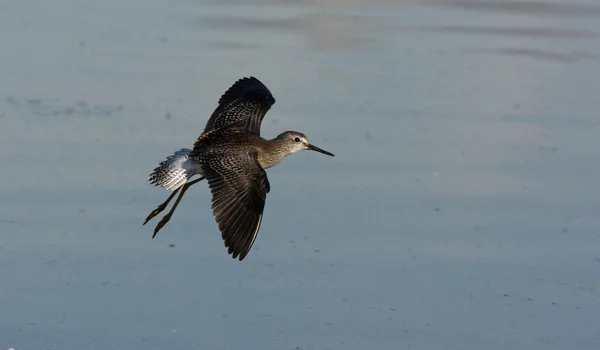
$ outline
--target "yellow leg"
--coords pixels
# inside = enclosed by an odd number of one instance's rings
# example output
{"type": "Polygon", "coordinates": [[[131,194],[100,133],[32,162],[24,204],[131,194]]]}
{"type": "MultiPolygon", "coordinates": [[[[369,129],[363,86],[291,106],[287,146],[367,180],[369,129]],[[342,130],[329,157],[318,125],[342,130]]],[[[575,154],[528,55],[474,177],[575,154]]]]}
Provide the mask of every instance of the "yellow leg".
{"type": "MultiPolygon", "coordinates": [[[[154,231],[152,238],[154,238],[162,227],[169,221],[174,212],[186,191],[190,187],[194,184],[204,179],[204,177],[195,180],[191,182],[187,183],[180,187],[181,191],[173,206],[169,212],[165,215],[157,225],[154,231]]],[[[165,208],[168,203],[174,196],[177,190],[167,199],[167,201],[160,205],[157,209],[150,214],[154,214],[152,217],[156,215],[161,212],[165,208]],[[159,211],[156,210],[160,209],[159,211]],[[156,213],[153,212],[157,211],[156,213]]]]}
{"type": "Polygon", "coordinates": [[[161,204],[149,214],[143,224],[144,225],[154,217],[164,210],[168,204],[176,194],[183,186],[184,185],[182,185],[172,192],[172,194],[168,197],[166,201],[161,204]]]}
{"type": "MultiPolygon", "coordinates": [[[[154,217],[164,210],[168,204],[173,198],[181,188],[185,186],[185,184],[175,189],[172,193],[167,199],[166,201],[161,204],[154,210],[150,213],[146,219],[143,224],[144,225],[148,222],[154,217]]],[[[200,178],[188,183],[188,187],[204,179],[202,176],[201,178],[200,178]]]]}

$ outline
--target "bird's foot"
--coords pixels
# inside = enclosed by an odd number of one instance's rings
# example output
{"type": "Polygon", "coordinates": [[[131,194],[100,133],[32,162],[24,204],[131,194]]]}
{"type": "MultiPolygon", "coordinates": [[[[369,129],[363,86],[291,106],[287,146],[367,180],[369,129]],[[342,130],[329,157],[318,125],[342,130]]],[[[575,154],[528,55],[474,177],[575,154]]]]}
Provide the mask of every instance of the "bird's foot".
{"type": "Polygon", "coordinates": [[[154,238],[157,234],[169,221],[171,217],[172,213],[168,213],[170,214],[165,215],[157,225],[154,231],[152,238],[154,238]]]}
{"type": "Polygon", "coordinates": [[[168,204],[164,203],[160,205],[150,213],[146,219],[143,224],[144,225],[157,215],[163,211],[166,207],[166,205],[168,204]]]}

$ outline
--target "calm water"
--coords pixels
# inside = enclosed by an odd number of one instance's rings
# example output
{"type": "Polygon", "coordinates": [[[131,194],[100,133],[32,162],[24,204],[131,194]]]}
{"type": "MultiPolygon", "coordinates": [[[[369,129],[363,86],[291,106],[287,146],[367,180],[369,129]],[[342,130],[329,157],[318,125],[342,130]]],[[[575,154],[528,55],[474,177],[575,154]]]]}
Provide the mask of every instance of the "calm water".
{"type": "Polygon", "coordinates": [[[598,349],[600,342],[600,202],[597,189],[600,176],[600,118],[598,114],[600,35],[600,4],[592,1],[530,2],[498,1],[227,1],[37,1],[11,0],[0,3],[0,164],[0,349],[265,349],[269,350],[386,349],[598,349]],[[192,145],[223,92],[240,76],[255,75],[270,87],[277,100],[261,128],[267,138],[287,129],[304,131],[313,143],[336,154],[334,159],[311,152],[299,153],[268,172],[271,186],[261,232],[247,259],[241,264],[227,255],[211,213],[208,187],[201,184],[189,191],[173,219],[154,241],[150,239],[153,226],[141,227],[142,220],[169,192],[148,186],[147,174],[173,150],[192,145]]]}

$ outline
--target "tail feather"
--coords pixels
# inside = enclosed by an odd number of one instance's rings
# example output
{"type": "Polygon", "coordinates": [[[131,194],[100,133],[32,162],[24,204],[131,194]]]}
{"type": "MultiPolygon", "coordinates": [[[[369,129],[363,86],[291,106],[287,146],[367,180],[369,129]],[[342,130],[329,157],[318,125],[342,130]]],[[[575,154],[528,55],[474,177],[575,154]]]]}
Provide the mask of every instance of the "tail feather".
{"type": "Polygon", "coordinates": [[[199,164],[194,160],[189,158],[189,154],[193,151],[189,149],[181,149],[160,163],[149,176],[149,181],[151,185],[164,188],[171,191],[176,189],[185,183],[194,175],[199,174],[200,168],[199,164]]]}

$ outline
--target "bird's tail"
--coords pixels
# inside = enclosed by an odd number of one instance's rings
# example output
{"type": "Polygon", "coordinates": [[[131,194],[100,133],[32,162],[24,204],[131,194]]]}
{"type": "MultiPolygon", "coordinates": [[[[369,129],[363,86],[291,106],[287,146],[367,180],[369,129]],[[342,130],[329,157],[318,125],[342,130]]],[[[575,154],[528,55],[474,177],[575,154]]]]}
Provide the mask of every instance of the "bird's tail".
{"type": "Polygon", "coordinates": [[[149,181],[151,185],[164,188],[171,191],[177,189],[187,181],[194,175],[199,174],[200,168],[199,164],[188,156],[192,150],[188,149],[181,149],[160,163],[149,176],[149,181]]]}

